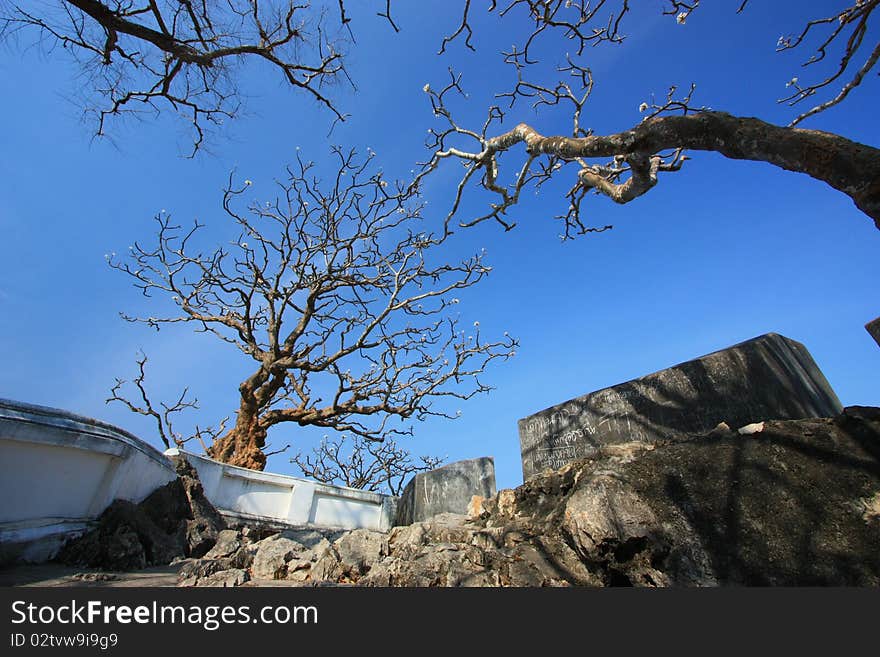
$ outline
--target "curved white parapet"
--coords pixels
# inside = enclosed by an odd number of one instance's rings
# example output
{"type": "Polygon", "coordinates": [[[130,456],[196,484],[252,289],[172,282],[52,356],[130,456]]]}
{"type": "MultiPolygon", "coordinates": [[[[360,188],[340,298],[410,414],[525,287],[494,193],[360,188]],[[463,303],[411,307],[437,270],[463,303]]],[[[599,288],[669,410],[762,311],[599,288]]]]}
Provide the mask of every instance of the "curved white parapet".
{"type": "Polygon", "coordinates": [[[85,531],[115,498],[138,502],[177,476],[169,456],[183,455],[197,470],[207,497],[224,515],[239,519],[299,526],[308,525],[327,528],[389,530],[395,517],[397,498],[367,491],[327,485],[305,479],[244,469],[172,448],[164,454],[124,430],[103,422],[56,409],[0,399],[0,564],[13,560],[39,562],[51,559],[66,540],[85,531]]]}
{"type": "Polygon", "coordinates": [[[139,502],[157,488],[175,479],[176,474],[172,464],[161,452],[126,431],[100,421],[56,409],[0,399],[0,562],[11,560],[42,561],[50,559],[66,539],[83,531],[116,498],[139,502]]]}
{"type": "Polygon", "coordinates": [[[397,498],[369,491],[328,485],[296,477],[256,471],[230,465],[176,449],[165,451],[166,456],[183,456],[197,471],[207,498],[226,516],[238,519],[281,523],[300,526],[309,525],[320,527],[350,529],[362,528],[387,532],[393,524],[396,511],[397,498]]]}

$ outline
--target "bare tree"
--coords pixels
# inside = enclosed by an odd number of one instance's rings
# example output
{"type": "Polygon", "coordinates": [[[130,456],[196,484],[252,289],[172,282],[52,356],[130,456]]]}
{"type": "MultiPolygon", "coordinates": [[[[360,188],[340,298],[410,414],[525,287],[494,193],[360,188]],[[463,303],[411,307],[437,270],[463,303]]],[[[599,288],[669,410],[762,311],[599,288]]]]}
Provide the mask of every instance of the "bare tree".
{"type": "MultiPolygon", "coordinates": [[[[278,0],[231,0],[221,3],[162,0],[123,2],[119,0],[53,0],[38,9],[17,1],[0,6],[0,34],[35,28],[51,44],[58,44],[80,62],[102,104],[95,109],[99,134],[103,134],[106,118],[131,110],[171,108],[186,115],[193,126],[195,150],[201,145],[206,127],[234,116],[240,107],[235,63],[245,59],[262,61],[279,72],[289,85],[303,90],[330,109],[337,120],[344,116],[324,91],[329,83],[347,78],[341,52],[352,23],[344,0],[308,0],[300,4],[278,0]]],[[[804,120],[844,101],[864,80],[880,59],[880,43],[869,33],[869,21],[880,0],[855,0],[832,14],[811,20],[794,34],[781,36],[776,46],[779,52],[814,46],[805,69],[836,55],[840,63],[829,73],[805,84],[795,75],[789,83],[790,93],[779,101],[793,106],[830,92],[830,96],[797,115],[786,128],[721,112],[698,111],[687,117],[669,115],[674,105],[617,134],[545,135],[527,123],[500,134],[490,133],[504,115],[498,107],[492,108],[483,131],[455,126],[455,133],[476,140],[470,149],[452,149],[440,139],[427,168],[450,156],[462,159],[469,169],[487,173],[484,187],[498,196],[489,215],[510,227],[504,216],[525,184],[540,183],[547,175],[531,176],[534,158],[559,158],[551,164],[575,165],[565,235],[585,231],[579,217],[580,200],[591,190],[624,204],[644,194],[657,183],[659,172],[679,170],[682,149],[715,151],[731,158],[763,161],[820,179],[851,197],[857,206],[880,225],[877,149],[826,133],[794,128],[804,120]],[[512,184],[500,186],[497,155],[524,143],[528,155],[512,184]],[[600,163],[588,161],[597,158],[612,158],[600,163]]],[[[525,39],[503,55],[518,70],[516,90],[503,96],[532,98],[540,87],[543,103],[561,88],[545,79],[528,83],[522,70],[536,62],[535,47],[540,40],[562,43],[577,61],[589,46],[624,43],[624,27],[635,6],[628,0],[489,0],[488,10],[527,26],[525,39]]],[[[440,44],[441,54],[458,40],[475,50],[471,0],[462,0],[459,24],[440,44]]],[[[665,0],[664,12],[683,25],[699,7],[700,0],[665,0]]],[[[579,116],[585,97],[570,79],[555,105],[576,95],[575,112],[579,116]]],[[[383,1],[378,12],[396,32],[391,0],[383,1]]],[[[561,70],[578,76],[587,70],[581,62],[570,60],[561,70]]],[[[749,0],[737,0],[731,5],[743,14],[749,0]]]]}
{"type": "Polygon", "coordinates": [[[400,495],[408,478],[417,473],[431,470],[442,464],[443,458],[422,455],[416,463],[410,453],[393,439],[379,442],[355,436],[350,440],[344,435],[335,439],[325,436],[319,446],[313,449],[311,454],[298,453],[291,459],[306,476],[325,483],[373,491],[387,492],[393,495],[400,495]]]}
{"type": "MultiPolygon", "coordinates": [[[[428,145],[432,155],[417,178],[417,183],[447,159],[460,160],[466,167],[446,219],[446,226],[458,214],[464,192],[474,186],[489,192],[492,198],[486,214],[458,221],[464,227],[492,218],[509,230],[515,224],[507,215],[527,187],[536,189],[564,170],[572,172],[566,210],[557,216],[564,221],[563,239],[585,232],[606,230],[610,226],[588,227],[581,219],[581,203],[589,191],[605,195],[618,203],[629,203],[657,185],[660,173],[678,171],[686,159],[685,150],[715,151],[729,158],[762,161],[821,180],[845,194],[880,227],[880,150],[834,134],[796,127],[805,120],[840,103],[861,84],[880,58],[880,42],[870,34],[868,21],[880,0],[859,0],[828,16],[809,21],[796,35],[780,37],[776,50],[786,51],[814,43],[816,48],[804,65],[807,70],[833,53],[841,60],[831,73],[807,84],[794,77],[788,84],[791,93],[778,102],[796,105],[830,91],[831,96],[797,115],[785,128],[755,119],[690,106],[692,90],[678,98],[673,87],[664,101],[641,103],[642,121],[616,134],[596,135],[580,121],[593,85],[591,72],[579,59],[589,45],[624,42],[623,25],[632,8],[627,0],[510,0],[502,4],[492,0],[488,10],[532,22],[525,41],[502,54],[517,76],[513,91],[497,95],[508,104],[492,106],[482,127],[470,128],[454,120],[452,98],[462,91],[460,76],[451,71],[451,80],[437,90],[424,86],[442,126],[432,130],[428,145]],[[569,105],[572,115],[572,133],[546,136],[527,122],[500,132],[497,127],[520,99],[537,106],[569,105]],[[535,45],[541,39],[564,43],[570,53],[557,71],[564,77],[558,82],[531,79],[535,45]],[[524,156],[509,172],[501,171],[500,155],[513,151],[522,144],[524,156]]],[[[441,44],[441,53],[464,34],[464,46],[474,49],[470,0],[466,0],[460,26],[441,44]]],[[[683,25],[698,7],[699,1],[667,0],[665,11],[683,25]]],[[[746,10],[748,0],[735,3],[738,14],[746,10]]],[[[510,168],[512,156],[504,163],[510,168]]]]}
{"type": "MultiPolygon", "coordinates": [[[[98,135],[104,135],[107,118],[124,113],[170,109],[181,114],[192,124],[194,151],[201,146],[207,128],[237,115],[240,105],[236,66],[244,60],[260,61],[277,71],[286,84],[303,91],[328,108],[337,119],[344,118],[325,91],[329,84],[346,79],[342,51],[350,26],[344,0],[308,0],[299,3],[286,0],[227,0],[223,2],[180,0],[55,0],[38,5],[16,2],[0,6],[0,35],[35,30],[49,47],[59,46],[79,63],[86,78],[91,81],[93,99],[86,100],[88,111],[95,113],[98,135]]],[[[380,14],[395,28],[388,2],[380,14]]]]}
{"type": "Polygon", "coordinates": [[[185,230],[164,213],[156,217],[159,238],[154,246],[132,245],[129,258],[108,257],[112,267],[128,275],[145,296],[160,295],[172,301],[174,311],[165,316],[123,317],[156,327],[185,322],[234,346],[255,363],[254,372],[238,385],[240,399],[234,426],[207,449],[209,455],[221,461],[255,469],[264,468],[267,431],[278,424],[314,425],[374,440],[412,433],[402,421],[436,415],[455,418],[456,413],[437,401],[468,398],[491,389],[479,379],[489,361],[512,356],[517,342],[507,335],[496,341],[483,341],[478,323],[465,332],[453,310],[459,300],[455,295],[481,281],[490,271],[481,253],[455,264],[443,259],[442,240],[419,230],[423,206],[415,187],[387,179],[372,167],[372,155],[363,159],[338,148],[334,150],[338,168],[326,183],[314,176],[314,165],[298,157],[274,199],[240,208],[242,198],[250,193],[251,180],[236,183],[231,175],[222,206],[238,232],[228,246],[204,249],[197,245],[202,224],[185,230]]]}

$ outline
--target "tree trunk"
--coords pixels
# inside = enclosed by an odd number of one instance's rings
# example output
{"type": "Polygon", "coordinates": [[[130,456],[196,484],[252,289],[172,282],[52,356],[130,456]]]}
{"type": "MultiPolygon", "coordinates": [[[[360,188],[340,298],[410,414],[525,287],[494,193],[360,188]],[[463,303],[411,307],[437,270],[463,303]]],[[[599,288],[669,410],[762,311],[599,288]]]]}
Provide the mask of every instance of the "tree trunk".
{"type": "Polygon", "coordinates": [[[253,395],[248,393],[250,387],[247,382],[240,387],[242,394],[240,406],[237,416],[235,426],[224,436],[215,440],[206,452],[208,456],[218,461],[229,464],[254,470],[262,471],[265,467],[267,457],[263,451],[267,434],[266,427],[260,422],[259,407],[253,395]]]}

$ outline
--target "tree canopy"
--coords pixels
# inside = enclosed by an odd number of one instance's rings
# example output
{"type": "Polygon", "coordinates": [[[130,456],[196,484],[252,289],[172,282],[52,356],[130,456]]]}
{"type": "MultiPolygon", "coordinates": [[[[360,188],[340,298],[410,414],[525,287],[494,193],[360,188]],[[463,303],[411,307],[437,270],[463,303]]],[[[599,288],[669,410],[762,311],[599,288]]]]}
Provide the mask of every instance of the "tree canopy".
{"type": "MultiPolygon", "coordinates": [[[[277,231],[309,232],[311,212],[290,201],[306,190],[325,200],[344,193],[325,184],[355,172],[368,159],[371,194],[385,190],[420,205],[417,230],[389,242],[377,237],[376,257],[414,248],[423,233],[432,253],[447,253],[432,266],[455,264],[457,274],[479,275],[466,258],[474,240],[500,240],[502,232],[484,232],[495,222],[506,230],[555,217],[562,238],[603,231],[631,216],[642,216],[648,196],[669,207],[664,178],[677,194],[689,180],[697,181],[687,194],[716,194],[700,170],[718,171],[699,151],[761,162],[809,175],[848,196],[864,214],[878,223],[878,151],[837,117],[844,107],[870,106],[876,96],[876,2],[789,3],[775,11],[777,35],[770,41],[726,43],[719,18],[747,26],[762,9],[754,3],[579,1],[464,2],[426,9],[423,23],[415,10],[384,1],[356,6],[339,2],[126,3],[60,0],[36,5],[8,1],[1,5],[2,29],[14,47],[36,44],[50,66],[72,59],[78,76],[70,81],[87,116],[83,134],[112,135],[123,150],[130,135],[123,117],[149,110],[149,130],[185,129],[185,155],[218,146],[216,162],[194,165],[230,170],[242,156],[226,156],[224,139],[235,139],[236,120],[266,113],[262,129],[287,146],[285,160],[267,152],[267,172],[251,187],[252,167],[228,179],[222,216],[211,213],[207,193],[182,212],[165,199],[185,192],[186,184],[156,191],[150,212],[135,202],[120,210],[115,245],[138,238],[133,260],[110,258],[148,292],[167,294],[163,315],[138,302],[132,315],[152,326],[185,323],[231,343],[266,376],[274,370],[269,361],[293,358],[295,349],[281,355],[287,336],[267,330],[277,300],[260,252],[275,253],[277,231]],[[701,54],[714,47],[751,63],[747,51],[763,49],[787,67],[776,97],[726,96],[723,85],[690,84],[701,54]],[[363,59],[362,49],[379,40],[390,44],[416,31],[420,38],[411,61],[363,59]],[[280,115],[258,96],[268,90],[290,96],[298,110],[280,115]],[[330,159],[308,148],[299,159],[294,144],[321,141],[343,144],[330,159]],[[159,241],[143,240],[144,228],[128,221],[155,213],[159,241]],[[617,87],[642,90],[608,111],[606,89],[617,87]],[[706,37],[678,57],[678,35],[697,30],[706,37]],[[222,275],[242,289],[216,293],[206,292],[222,275]],[[242,301],[241,290],[261,298],[252,308],[242,301]],[[649,66],[652,54],[668,64],[665,71],[649,66]],[[403,84],[412,104],[399,105],[399,88],[403,84]],[[168,282],[178,267],[193,272],[168,282]],[[282,186],[272,191],[267,178],[278,176],[282,186]],[[428,136],[421,152],[413,132],[428,136]],[[156,203],[171,212],[154,213],[156,203]]],[[[334,408],[331,422],[312,401],[326,398],[269,377],[254,381],[251,404],[306,399],[292,425],[319,418],[318,426],[377,438],[389,425],[360,426],[357,414],[334,408]]],[[[518,313],[528,313],[541,302],[530,283],[519,284],[529,292],[513,295],[518,313]]],[[[546,287],[555,286],[533,262],[492,263],[527,271],[546,287]]],[[[425,410],[412,400],[383,406],[414,417],[425,410]]],[[[585,298],[606,280],[594,276],[570,292],[585,298]]],[[[240,400],[208,419],[215,427],[224,414],[246,417],[240,400]]],[[[750,75],[759,80],[762,70],[745,68],[729,88],[742,90],[750,75]]],[[[508,336],[490,341],[500,357],[513,351],[508,336]]],[[[303,267],[295,297],[317,280],[303,267]]],[[[342,302],[322,326],[346,320],[342,302]]],[[[353,340],[358,321],[332,336],[353,340]]],[[[296,263],[314,263],[314,253],[289,254],[296,263]]],[[[342,389],[355,396],[364,379],[345,383],[342,389]]],[[[252,427],[263,448],[269,425],[252,427]]],[[[85,197],[69,196],[69,207],[86,206],[85,197]]],[[[322,370],[339,381],[347,368],[322,370]]],[[[329,344],[328,335],[315,333],[313,344],[329,344]]],[[[167,149],[143,158],[174,158],[167,149]]],[[[328,235],[314,234],[315,244],[329,245],[328,235]]],[[[767,193],[791,178],[773,178],[767,193]]],[[[460,322],[471,335],[474,314],[460,322]]],[[[261,466],[263,458],[252,454],[243,461],[261,466]]],[[[115,172],[95,167],[96,174],[111,179],[115,172]]],[[[239,388],[256,370],[235,379],[239,388]]],[[[300,359],[308,373],[316,362],[300,359]]],[[[328,363],[339,349],[322,355],[328,363]]]]}
{"type": "MultiPolygon", "coordinates": [[[[451,91],[463,94],[460,76],[450,69],[451,80],[438,91],[423,87],[442,126],[430,129],[432,155],[419,176],[429,174],[446,158],[460,159],[466,168],[446,222],[457,212],[462,192],[472,180],[496,197],[487,214],[459,222],[465,227],[491,217],[509,229],[505,215],[526,188],[538,186],[568,164],[574,171],[564,218],[566,234],[592,232],[580,219],[580,203],[591,190],[625,204],[656,186],[659,173],[680,170],[688,150],[716,151],[730,158],[762,161],[821,180],[847,195],[880,228],[880,150],[839,136],[794,127],[845,100],[877,66],[880,45],[869,25],[880,0],[830,3],[834,10],[816,15],[797,32],[778,37],[776,51],[810,51],[803,67],[821,69],[807,82],[794,75],[781,102],[794,106],[808,105],[784,127],[691,105],[692,92],[677,98],[672,87],[664,102],[641,103],[641,123],[610,135],[597,135],[582,119],[594,84],[588,54],[594,46],[622,46],[634,9],[629,0],[491,0],[487,10],[502,17],[502,26],[522,39],[500,54],[517,74],[511,89],[498,89],[498,98],[509,102],[507,115],[519,101],[570,108],[570,134],[545,135],[525,122],[510,130],[497,130],[506,113],[500,104],[489,107],[483,127],[457,123],[446,97],[451,91]],[[497,155],[524,143],[525,158],[504,183],[497,155]],[[559,78],[535,69],[543,42],[548,42],[559,78]],[[832,56],[840,63],[825,72],[819,66],[832,56]],[[460,147],[461,140],[472,141],[469,148],[460,147]]],[[[273,0],[237,0],[221,4],[146,0],[142,3],[62,0],[39,11],[13,2],[0,16],[2,32],[30,31],[70,52],[90,78],[98,135],[103,135],[108,117],[145,106],[159,111],[164,105],[188,115],[194,130],[194,151],[203,143],[205,124],[219,124],[238,113],[239,92],[235,59],[256,58],[277,71],[291,87],[308,92],[340,120],[345,118],[325,89],[346,76],[343,49],[355,38],[344,0],[332,4],[314,0],[302,4],[273,0]]],[[[463,0],[460,24],[440,41],[439,56],[458,41],[475,52],[480,35],[474,30],[472,0],[463,0]]],[[[662,11],[683,26],[700,7],[699,0],[667,0],[662,11]]],[[[381,15],[395,31],[391,0],[386,0],[381,15]]],[[[735,10],[740,15],[748,11],[748,0],[741,0],[735,10]]]]}
{"type": "MultiPolygon", "coordinates": [[[[200,223],[184,228],[162,212],[157,217],[157,240],[148,246],[136,241],[125,259],[109,256],[110,266],[126,274],[145,296],[163,295],[173,302],[169,314],[124,318],[154,327],[185,323],[234,347],[255,364],[252,373],[237,385],[240,395],[233,428],[203,446],[211,457],[235,465],[262,470],[266,461],[265,445],[269,428],[284,423],[315,426],[377,441],[413,431],[393,424],[390,419],[423,419],[430,415],[456,416],[432,403],[439,398],[466,399],[490,389],[479,380],[489,362],[513,355],[516,341],[507,334],[493,341],[482,338],[478,322],[465,330],[451,310],[460,302],[456,295],[480,282],[490,270],[479,253],[458,263],[433,254],[444,243],[422,228],[420,194],[412,187],[386,178],[372,167],[371,156],[360,160],[354,152],[335,149],[337,167],[325,181],[314,172],[314,164],[299,157],[273,199],[240,209],[238,200],[253,183],[229,179],[222,205],[234,228],[226,245],[206,248],[198,243],[200,223]]],[[[149,407],[140,380],[135,382],[149,407]]],[[[113,400],[125,401],[114,391],[113,400]]]]}

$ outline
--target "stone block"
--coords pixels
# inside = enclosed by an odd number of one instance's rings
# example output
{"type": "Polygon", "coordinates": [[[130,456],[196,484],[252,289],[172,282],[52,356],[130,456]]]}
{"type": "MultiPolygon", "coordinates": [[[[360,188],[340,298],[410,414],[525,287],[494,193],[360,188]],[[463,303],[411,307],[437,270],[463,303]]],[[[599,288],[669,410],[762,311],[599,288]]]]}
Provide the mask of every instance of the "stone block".
{"type": "Polygon", "coordinates": [[[443,513],[465,514],[473,496],[477,495],[488,498],[494,495],[496,491],[494,461],[492,457],[479,458],[454,462],[430,471],[416,474],[405,488],[398,503],[395,525],[406,525],[426,520],[443,513]]]}
{"type": "Polygon", "coordinates": [[[880,346],[880,316],[865,325],[865,328],[874,339],[880,346]]]}
{"type": "Polygon", "coordinates": [[[573,461],[591,456],[599,447],[632,442],[656,442],[681,433],[705,433],[724,421],[733,429],[764,420],[835,416],[843,409],[836,395],[804,345],[780,335],[770,333],[652,374],[576,398],[521,419],[518,423],[524,480],[545,469],[556,469],[573,461]]]}

